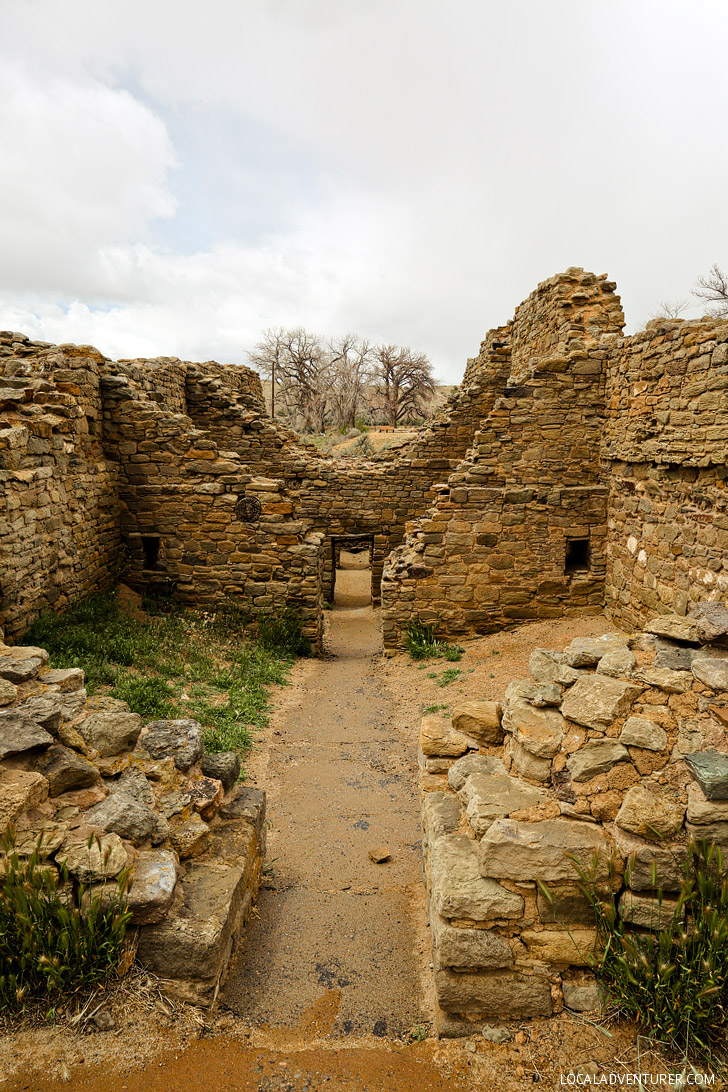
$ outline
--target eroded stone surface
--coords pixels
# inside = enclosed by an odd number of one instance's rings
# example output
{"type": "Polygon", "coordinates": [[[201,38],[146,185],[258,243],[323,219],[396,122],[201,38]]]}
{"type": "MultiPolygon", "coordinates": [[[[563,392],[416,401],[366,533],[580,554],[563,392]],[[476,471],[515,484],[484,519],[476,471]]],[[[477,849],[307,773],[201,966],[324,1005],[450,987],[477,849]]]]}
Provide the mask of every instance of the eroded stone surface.
{"type": "Polygon", "coordinates": [[[692,673],[696,680],[716,691],[728,691],[728,660],[716,658],[702,657],[696,657],[693,661],[691,668],[692,673]]]}
{"type": "Polygon", "coordinates": [[[241,768],[240,757],[237,753],[233,751],[202,755],[201,764],[201,769],[204,776],[221,782],[225,792],[229,791],[238,780],[241,768]]]}
{"type": "Polygon", "coordinates": [[[578,876],[575,866],[569,855],[574,856],[582,868],[588,868],[596,857],[596,879],[603,880],[608,874],[608,862],[613,846],[602,828],[575,820],[557,819],[534,823],[523,822],[510,819],[499,819],[494,822],[479,844],[480,868],[482,875],[496,879],[507,879],[519,882],[550,881],[576,881],[578,876]]]}
{"type": "Polygon", "coordinates": [[[610,739],[589,741],[582,748],[571,755],[566,764],[573,781],[582,782],[607,772],[618,762],[629,761],[629,754],[625,746],[620,742],[610,739]]]}
{"type": "Polygon", "coordinates": [[[512,972],[496,972],[477,974],[450,971],[441,967],[435,974],[435,984],[439,1003],[447,1012],[464,1013],[476,1013],[482,1017],[493,1016],[501,1017],[506,1012],[510,1018],[527,1018],[552,1015],[552,1001],[549,983],[541,977],[520,975],[512,972]]]}
{"type": "Polygon", "coordinates": [[[443,792],[431,792],[425,794],[422,803],[422,823],[426,841],[431,842],[445,834],[454,833],[458,828],[461,811],[460,804],[457,797],[452,794],[443,792]]]}
{"type": "Polygon", "coordinates": [[[626,720],[618,741],[625,746],[633,746],[656,751],[663,751],[667,747],[668,741],[667,734],[662,727],[655,722],[647,718],[633,715],[626,720]]]}
{"type": "Polygon", "coordinates": [[[564,651],[565,661],[572,668],[595,667],[605,655],[627,649],[628,635],[620,632],[615,632],[596,637],[576,637],[564,651]]]}
{"type": "Polygon", "coordinates": [[[53,745],[36,762],[36,769],[48,780],[50,796],[55,797],[68,791],[87,788],[95,784],[99,779],[98,771],[90,762],[74,751],[62,745],[53,745]]]}
{"type": "Polygon", "coordinates": [[[474,773],[480,773],[500,777],[507,776],[506,767],[500,758],[493,756],[488,756],[476,753],[466,755],[452,764],[448,771],[448,781],[452,789],[456,792],[460,790],[469,776],[474,773]]]}
{"type": "Polygon", "coordinates": [[[701,641],[698,632],[698,624],[696,619],[677,615],[664,615],[647,622],[644,626],[645,632],[687,643],[697,644],[701,641]]]}
{"type": "Polygon", "coordinates": [[[127,854],[121,839],[116,833],[110,833],[94,836],[89,844],[88,837],[80,837],[71,832],[64,841],[62,847],[56,854],[56,859],[59,863],[64,863],[71,874],[82,883],[94,883],[102,880],[115,878],[127,865],[127,854]]]}
{"type": "Polygon", "coordinates": [[[715,751],[699,751],[685,756],[685,761],[692,775],[697,780],[707,800],[728,800],[728,755],[715,751]]]}
{"type": "Polygon", "coordinates": [[[178,873],[178,867],[174,853],[168,850],[147,850],[139,853],[134,863],[130,887],[128,893],[128,904],[132,912],[132,924],[145,925],[162,921],[172,904],[178,873]]]}
{"type": "MultiPolygon", "coordinates": [[[[91,714],[79,724],[79,730],[86,742],[96,749],[102,757],[114,756],[133,749],[140,734],[142,722],[140,716],[130,712],[124,703],[119,702],[91,714]]],[[[111,699],[105,699],[106,705],[111,699]]]]}
{"type": "Polygon", "coordinates": [[[620,897],[618,905],[618,912],[621,917],[632,924],[657,931],[666,928],[672,922],[679,900],[663,896],[662,898],[636,895],[633,891],[624,891],[620,897]]]}
{"type": "Polygon", "coordinates": [[[478,743],[487,744],[496,744],[501,742],[503,738],[503,730],[501,726],[502,707],[501,703],[494,701],[479,700],[459,702],[453,710],[451,720],[454,729],[475,739],[478,743]]]}
{"type": "Polygon", "coordinates": [[[650,840],[659,840],[672,837],[680,830],[685,813],[685,806],[648,790],[644,785],[638,784],[629,789],[616,817],[616,824],[624,830],[650,840]]]}
{"type": "Polygon", "coordinates": [[[434,913],[431,918],[431,927],[433,931],[433,945],[440,963],[444,967],[462,970],[483,969],[506,969],[513,965],[513,956],[511,948],[506,939],[491,930],[454,927],[434,913]]]}
{"type": "Polygon", "coordinates": [[[0,760],[38,748],[47,748],[53,744],[54,740],[52,736],[27,715],[13,711],[1,711],[0,716],[0,760]]]}
{"type": "Polygon", "coordinates": [[[568,692],[562,705],[563,716],[587,727],[603,730],[610,726],[616,719],[628,712],[637,696],[641,693],[642,687],[629,682],[612,678],[608,676],[589,676],[578,680],[568,692]]]}
{"type": "Polygon", "coordinates": [[[448,721],[439,715],[427,715],[422,718],[420,729],[420,746],[424,755],[428,757],[458,757],[473,749],[477,749],[477,743],[472,739],[453,729],[448,721]]]}
{"type": "Polygon", "coordinates": [[[124,792],[119,791],[108,796],[105,800],[89,810],[86,814],[86,822],[100,827],[104,830],[113,832],[131,841],[136,845],[140,845],[149,839],[155,827],[157,817],[153,811],[124,792]]]}
{"type": "Polygon", "coordinates": [[[541,930],[529,929],[523,931],[520,935],[532,958],[548,963],[578,966],[589,966],[591,962],[590,957],[595,954],[597,937],[596,929],[571,928],[567,930],[545,929],[541,930]]]}
{"type": "Polygon", "coordinates": [[[14,821],[23,813],[39,805],[49,797],[49,785],[47,779],[37,772],[6,769],[0,769],[0,832],[4,831],[9,822],[14,821]]]}
{"type": "Polygon", "coordinates": [[[479,921],[490,921],[501,918],[507,919],[520,917],[523,909],[523,899],[494,881],[484,878],[479,869],[477,844],[463,834],[442,835],[430,848],[430,868],[432,899],[435,907],[442,918],[479,921]]]}
{"type": "Polygon", "coordinates": [[[465,782],[459,794],[465,807],[467,819],[475,833],[480,837],[486,832],[495,819],[507,816],[513,812],[529,808],[546,801],[546,795],[543,791],[516,778],[507,776],[501,777],[480,773],[473,773],[465,782]]]}
{"type": "Polygon", "coordinates": [[[143,737],[143,746],[154,759],[172,757],[178,770],[187,770],[201,758],[204,750],[203,733],[199,723],[190,719],[179,719],[175,720],[157,720],[149,723],[143,737]]]}

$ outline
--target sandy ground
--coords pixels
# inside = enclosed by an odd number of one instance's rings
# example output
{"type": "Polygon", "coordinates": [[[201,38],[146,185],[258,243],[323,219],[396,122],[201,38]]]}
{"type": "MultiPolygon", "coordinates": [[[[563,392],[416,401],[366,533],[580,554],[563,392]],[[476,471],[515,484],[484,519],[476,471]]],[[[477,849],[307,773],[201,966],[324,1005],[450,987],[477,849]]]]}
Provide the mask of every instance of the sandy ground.
{"type": "Polygon", "coordinates": [[[117,1029],[105,1032],[47,1027],[17,1029],[0,1040],[0,1091],[77,1089],[89,1092],[249,1092],[458,1092],[562,1087],[568,1072],[620,1074],[642,1070],[667,1072],[628,1025],[599,1026],[572,1014],[511,1027],[514,1039],[500,1046],[476,1038],[459,1042],[416,1041],[429,1027],[432,1011],[429,940],[418,851],[417,726],[423,708],[442,704],[444,716],[458,698],[499,697],[511,679],[524,676],[533,646],[562,648],[575,635],[598,634],[609,628],[603,617],[537,624],[467,643],[460,664],[430,661],[422,669],[405,656],[382,657],[377,614],[367,605],[369,578],[362,556],[343,555],[346,568],[337,578],[337,603],[329,618],[328,657],[295,665],[290,685],[277,692],[275,715],[247,766],[251,781],[267,788],[270,825],[267,875],[257,911],[214,1014],[167,1006],[140,975],[141,991],[126,987],[110,1002],[117,1029]],[[383,865],[371,862],[367,851],[384,843],[392,856],[383,865]],[[461,672],[444,686],[437,685],[447,668],[461,672]]]}

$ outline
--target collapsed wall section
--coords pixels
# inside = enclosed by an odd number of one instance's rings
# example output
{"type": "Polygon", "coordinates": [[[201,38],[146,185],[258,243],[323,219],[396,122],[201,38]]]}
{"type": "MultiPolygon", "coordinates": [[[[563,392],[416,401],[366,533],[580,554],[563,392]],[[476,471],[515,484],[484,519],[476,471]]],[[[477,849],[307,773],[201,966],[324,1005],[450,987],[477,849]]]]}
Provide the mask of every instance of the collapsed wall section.
{"type": "Polygon", "coordinates": [[[23,633],[42,609],[64,610],[72,601],[112,582],[120,545],[117,491],[118,465],[112,454],[105,452],[101,442],[103,412],[100,390],[101,354],[89,346],[52,346],[9,331],[0,333],[0,627],[10,639],[23,633]]]}
{"type": "Polygon", "coordinates": [[[697,601],[728,599],[728,323],[707,318],[691,322],[658,320],[614,348],[608,359],[605,432],[603,440],[604,476],[609,485],[607,570],[605,603],[613,619],[626,628],[638,626],[653,614],[674,611],[683,614],[697,601]]]}
{"type": "Polygon", "coordinates": [[[394,647],[411,618],[438,621],[444,634],[486,633],[527,619],[563,616],[601,607],[605,572],[606,490],[600,479],[599,448],[603,417],[606,358],[623,325],[623,313],[612,282],[574,268],[542,284],[518,310],[508,330],[509,375],[463,462],[440,488],[437,504],[410,528],[405,544],[388,559],[383,578],[383,625],[385,646],[394,647]]]}

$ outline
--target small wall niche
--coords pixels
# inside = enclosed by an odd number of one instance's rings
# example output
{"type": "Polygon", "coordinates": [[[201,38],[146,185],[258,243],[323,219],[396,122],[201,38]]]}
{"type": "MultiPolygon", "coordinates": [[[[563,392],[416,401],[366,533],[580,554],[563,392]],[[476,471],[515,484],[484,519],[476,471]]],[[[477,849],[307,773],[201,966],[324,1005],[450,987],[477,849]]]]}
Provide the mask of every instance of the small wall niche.
{"type": "Polygon", "coordinates": [[[574,538],[570,539],[566,539],[565,558],[565,566],[564,570],[566,575],[579,572],[589,571],[591,562],[590,555],[590,542],[589,538],[574,538]]]}
{"type": "Polygon", "coordinates": [[[159,536],[146,536],[142,535],[141,539],[144,561],[144,570],[156,570],[159,566],[159,560],[161,540],[159,536]]]}

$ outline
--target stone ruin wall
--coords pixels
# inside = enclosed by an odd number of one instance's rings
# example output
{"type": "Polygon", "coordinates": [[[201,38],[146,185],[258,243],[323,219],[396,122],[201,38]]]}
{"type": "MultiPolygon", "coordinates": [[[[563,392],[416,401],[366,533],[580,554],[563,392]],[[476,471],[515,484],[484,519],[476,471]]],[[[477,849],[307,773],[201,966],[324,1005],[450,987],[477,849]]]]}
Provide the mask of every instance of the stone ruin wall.
{"type": "MultiPolygon", "coordinates": [[[[30,646],[7,646],[0,640],[0,833],[12,822],[16,835],[15,850],[20,858],[29,857],[40,841],[42,865],[56,875],[65,861],[70,884],[102,896],[118,895],[118,877],[123,870],[132,870],[133,881],[127,895],[139,963],[159,976],[168,994],[204,1007],[213,1004],[259,887],[265,851],[265,793],[237,783],[241,764],[237,753],[205,754],[202,727],[193,720],[143,722],[124,702],[112,698],[87,695],[83,670],[51,668],[46,651],[30,646]]],[[[0,876],[5,872],[5,858],[0,854],[0,876]]]]}
{"type": "Polygon", "coordinates": [[[465,459],[440,488],[436,506],[409,527],[405,544],[388,559],[383,582],[383,625],[385,646],[395,648],[412,617],[438,622],[442,633],[456,636],[490,632],[525,620],[565,616],[606,608],[620,626],[638,626],[657,612],[685,611],[692,602],[724,597],[728,581],[726,566],[726,443],[728,439],[728,324],[715,320],[651,323],[647,330],[626,339],[621,336],[621,308],[612,283],[577,269],[545,282],[518,310],[509,330],[511,373],[491,413],[483,422],[465,459]],[[527,355],[533,346],[548,355],[527,355]]]}
{"type": "Polygon", "coordinates": [[[565,651],[535,649],[530,660],[530,677],[511,682],[502,701],[467,701],[455,707],[451,718],[425,716],[420,729],[423,842],[440,1036],[470,1035],[483,1021],[548,1016],[566,1007],[586,1012],[600,1007],[590,961],[598,952],[593,910],[579,886],[579,875],[568,853],[587,871],[596,862],[595,877],[603,898],[614,897],[620,917],[633,928],[657,929],[672,916],[689,839],[714,841],[728,854],[728,606],[697,603],[691,616],[660,616],[642,633],[575,639],[565,651]]]}

